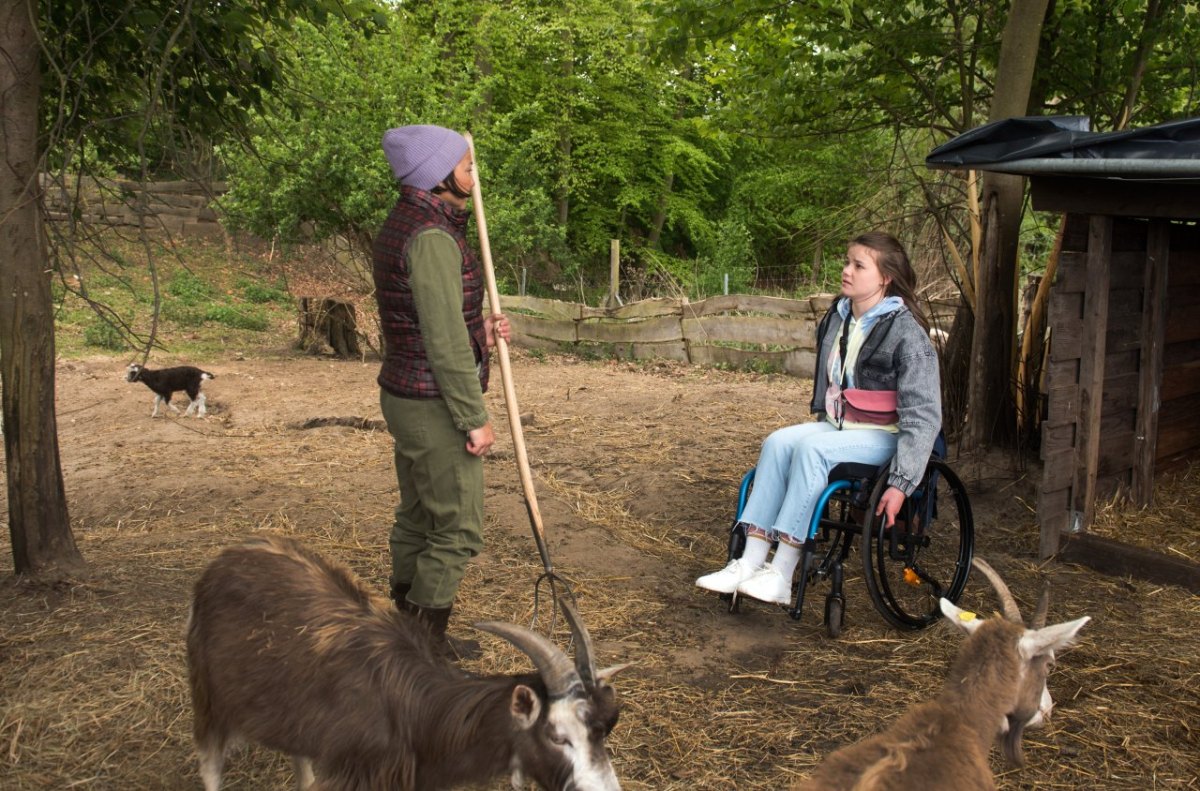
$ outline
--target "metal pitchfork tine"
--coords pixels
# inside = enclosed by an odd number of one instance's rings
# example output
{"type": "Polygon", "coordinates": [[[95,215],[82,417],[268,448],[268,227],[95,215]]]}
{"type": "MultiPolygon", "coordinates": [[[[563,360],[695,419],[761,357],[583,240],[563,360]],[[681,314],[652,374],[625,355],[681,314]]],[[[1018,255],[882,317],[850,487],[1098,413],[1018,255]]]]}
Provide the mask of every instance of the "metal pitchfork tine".
{"type": "MultiPolygon", "coordinates": [[[[567,580],[555,573],[545,541],[544,529],[538,505],[526,449],[512,374],[507,342],[496,332],[495,340],[501,372],[506,408],[526,506],[537,548],[544,570],[535,583],[532,625],[536,626],[539,616],[540,596],[543,583],[549,588],[552,604],[549,633],[553,633],[560,598],[572,605],[576,604],[574,594],[567,580]]],[[[472,197],[490,306],[493,316],[501,313],[499,296],[490,248],[479,177],[475,169],[472,197]]],[[[473,139],[469,132],[464,134],[474,163],[475,157],[473,139]]]]}

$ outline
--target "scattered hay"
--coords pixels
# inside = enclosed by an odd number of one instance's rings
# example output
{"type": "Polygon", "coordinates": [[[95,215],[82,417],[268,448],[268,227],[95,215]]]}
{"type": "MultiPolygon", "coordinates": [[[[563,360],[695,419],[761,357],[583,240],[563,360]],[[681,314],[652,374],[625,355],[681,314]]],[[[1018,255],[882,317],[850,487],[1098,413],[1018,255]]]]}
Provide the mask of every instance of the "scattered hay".
{"type": "MultiPolygon", "coordinates": [[[[935,693],[960,641],[945,628],[903,634],[887,628],[866,595],[855,553],[846,574],[846,630],[838,641],[822,635],[817,589],[798,624],[774,608],[747,603],[737,616],[690,584],[697,574],[721,562],[738,484],[767,431],[801,418],[808,394],[794,380],[662,366],[535,362],[518,356],[521,405],[538,417],[527,434],[556,571],[571,581],[603,665],[635,661],[616,681],[625,708],[609,743],[626,791],[714,789],[776,791],[805,775],[826,753],[880,729],[907,705],[935,693]]],[[[125,422],[93,423],[63,437],[64,456],[78,460],[69,480],[76,537],[93,570],[90,578],[57,589],[0,581],[0,776],[5,790],[201,788],[192,752],[183,640],[188,594],[202,567],[221,547],[261,530],[295,536],[345,563],[382,592],[387,585],[386,531],[397,494],[387,433],[327,429],[336,439],[299,430],[265,397],[258,413],[242,401],[238,418],[262,413],[263,423],[203,424],[215,437],[187,437],[202,475],[162,465],[170,449],[134,443],[125,422]],[[112,445],[122,442],[120,476],[111,475],[112,445]]],[[[995,564],[1028,612],[1045,577],[1053,583],[1052,619],[1092,615],[1079,646],[1061,657],[1050,683],[1059,706],[1048,729],[1026,733],[1027,768],[1000,773],[1000,789],[1200,789],[1199,598],[1179,589],[1105,577],[1085,568],[1037,561],[1031,489],[1006,483],[973,488],[979,554],[995,564]]],[[[472,620],[500,619],[529,624],[541,564],[529,535],[499,403],[492,402],[499,448],[488,464],[487,550],[470,565],[451,630],[466,635],[472,620]]],[[[1162,516],[1130,516],[1120,538],[1138,533],[1197,557],[1184,525],[1195,522],[1194,477],[1181,477],[1157,490],[1162,516]]],[[[230,789],[282,789],[292,784],[287,757],[251,746],[231,759],[226,780],[230,789]]],[[[527,671],[529,661],[503,641],[483,634],[484,656],[469,666],[479,672],[527,671]]],[[[994,594],[972,579],[963,605],[987,614],[997,607],[994,594]]],[[[326,399],[308,413],[325,414],[348,395],[312,388],[326,399]]],[[[311,381],[318,364],[296,361],[295,381],[311,381]]],[[[559,618],[553,635],[565,646],[566,629],[559,618]]],[[[0,575],[12,574],[5,552],[0,575]]]]}

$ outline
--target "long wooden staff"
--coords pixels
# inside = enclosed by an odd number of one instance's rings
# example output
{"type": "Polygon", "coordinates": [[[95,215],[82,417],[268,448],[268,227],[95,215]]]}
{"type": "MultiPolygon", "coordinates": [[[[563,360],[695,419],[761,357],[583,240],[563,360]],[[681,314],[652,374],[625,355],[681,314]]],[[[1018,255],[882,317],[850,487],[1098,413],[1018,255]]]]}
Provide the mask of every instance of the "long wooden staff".
{"type": "MultiPolygon", "coordinates": [[[[555,573],[545,540],[544,528],[538,505],[526,448],[512,373],[507,343],[497,331],[494,335],[500,368],[507,414],[525,502],[536,544],[544,569],[535,584],[534,610],[533,621],[537,621],[539,593],[543,580],[549,584],[553,600],[557,603],[559,594],[556,586],[560,584],[570,600],[574,602],[574,595],[567,582],[555,573]]],[[[494,270],[478,172],[475,168],[472,197],[491,312],[493,316],[502,314],[494,270]]],[[[475,153],[472,135],[464,133],[474,163],[475,153]]]]}

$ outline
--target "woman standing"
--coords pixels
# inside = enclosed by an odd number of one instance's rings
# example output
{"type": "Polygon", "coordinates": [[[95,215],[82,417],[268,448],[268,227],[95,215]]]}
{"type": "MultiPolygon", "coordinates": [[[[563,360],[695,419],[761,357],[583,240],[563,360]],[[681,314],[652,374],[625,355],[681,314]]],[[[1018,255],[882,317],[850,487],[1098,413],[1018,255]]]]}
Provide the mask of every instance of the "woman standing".
{"type": "Polygon", "coordinates": [[[373,273],[386,352],[379,376],[382,412],[392,435],[400,497],[391,534],[391,594],[398,607],[414,613],[459,659],[479,646],[445,636],[457,589],[470,559],[482,549],[483,487],[482,457],[496,440],[483,399],[489,377],[489,350],[497,330],[507,341],[510,329],[504,317],[481,314],[486,286],[482,266],[466,243],[467,205],[474,183],[473,164],[465,137],[439,126],[417,125],[387,130],[382,145],[402,192],[374,242],[373,273]]]}
{"type": "Polygon", "coordinates": [[[762,446],[749,499],[740,518],[747,537],[744,553],[721,570],[698,578],[698,587],[786,605],[791,602],[792,580],[820,493],[827,485],[829,472],[836,463],[853,462],[881,465],[891,459],[886,489],[876,510],[890,523],[922,477],[941,425],[940,379],[938,361],[915,296],[916,277],[903,246],[889,234],[874,232],[861,235],[850,243],[842,276],[841,296],[818,325],[817,360],[811,409],[819,420],[774,431],[762,446]],[[774,556],[767,562],[772,543],[778,541],[774,556]]]}

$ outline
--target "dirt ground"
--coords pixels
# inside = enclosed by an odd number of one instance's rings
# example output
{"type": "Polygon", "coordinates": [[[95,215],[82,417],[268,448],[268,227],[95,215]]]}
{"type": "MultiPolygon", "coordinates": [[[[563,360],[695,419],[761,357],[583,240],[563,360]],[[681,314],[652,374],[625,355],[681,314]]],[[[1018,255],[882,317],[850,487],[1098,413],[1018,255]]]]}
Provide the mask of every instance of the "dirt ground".
{"type": "MultiPolygon", "coordinates": [[[[806,774],[823,754],[881,728],[908,704],[935,693],[960,640],[941,624],[917,634],[892,631],[872,607],[855,563],[847,579],[846,631],[834,641],[822,630],[819,594],[798,623],[773,606],[747,604],[737,615],[691,583],[697,575],[720,566],[739,481],[770,429],[805,419],[810,383],[783,376],[736,373],[668,363],[601,362],[514,352],[515,382],[551,556],[571,584],[603,665],[636,662],[615,681],[625,706],[609,744],[625,789],[780,789],[806,774]]],[[[182,638],[189,589],[203,566],[222,546],[259,531],[291,534],[344,561],[383,593],[387,574],[386,535],[397,493],[387,432],[346,426],[302,427],[311,418],[379,418],[375,363],[280,355],[270,359],[241,359],[207,360],[209,417],[150,419],[151,391],[123,381],[124,360],[99,357],[59,364],[58,405],[62,462],[76,538],[91,568],[88,577],[49,589],[12,581],[11,548],[0,544],[0,789],[200,789],[193,759],[182,638]]],[[[1193,623],[1198,599],[1181,590],[1103,577],[1081,567],[1037,563],[1032,470],[1014,470],[1009,462],[960,458],[954,463],[972,491],[978,553],[999,569],[1028,613],[1045,578],[1054,585],[1051,620],[1092,615],[1080,646],[1061,657],[1050,684],[1059,705],[1048,728],[1026,734],[1027,767],[1013,771],[992,755],[1001,788],[1199,789],[1200,645],[1193,623]]],[[[465,636],[474,620],[500,619],[530,624],[540,562],[530,535],[497,372],[489,402],[500,441],[486,462],[487,547],[465,579],[451,630],[465,636]]],[[[226,782],[230,789],[287,788],[292,780],[285,758],[252,747],[231,760],[226,782]]],[[[484,655],[470,669],[506,673],[526,666],[503,642],[484,636],[484,655]]],[[[972,578],[964,605],[989,614],[997,604],[985,582],[972,578]]]]}

